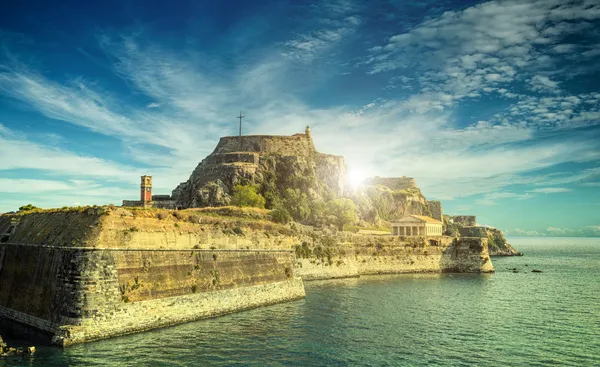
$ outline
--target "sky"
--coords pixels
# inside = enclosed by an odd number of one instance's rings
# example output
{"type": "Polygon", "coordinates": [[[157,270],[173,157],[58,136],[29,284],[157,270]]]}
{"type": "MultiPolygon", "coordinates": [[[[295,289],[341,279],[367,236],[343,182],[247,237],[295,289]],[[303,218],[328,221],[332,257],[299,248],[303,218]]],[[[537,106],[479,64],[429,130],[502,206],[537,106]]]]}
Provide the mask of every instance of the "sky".
{"type": "Polygon", "coordinates": [[[244,134],[294,135],[310,125],[317,150],[345,156],[349,170],[356,176],[412,176],[429,200],[441,200],[445,214],[475,214],[479,224],[498,227],[510,235],[600,235],[600,3],[596,1],[399,1],[395,0],[275,1],[49,1],[5,0],[0,13],[0,213],[30,203],[42,207],[119,203],[124,199],[137,199],[141,174],[153,175],[154,194],[169,194],[216,145],[220,136],[237,135],[239,110],[244,111],[244,134]]]}

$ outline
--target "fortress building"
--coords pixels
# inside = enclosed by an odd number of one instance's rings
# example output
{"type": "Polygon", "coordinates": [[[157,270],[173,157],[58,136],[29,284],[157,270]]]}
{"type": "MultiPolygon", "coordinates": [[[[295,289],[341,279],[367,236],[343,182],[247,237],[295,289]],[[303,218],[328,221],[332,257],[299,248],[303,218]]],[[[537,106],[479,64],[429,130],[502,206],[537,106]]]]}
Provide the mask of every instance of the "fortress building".
{"type": "Polygon", "coordinates": [[[146,208],[153,207],[158,208],[173,209],[177,209],[175,202],[170,195],[152,195],[152,176],[143,175],[145,176],[141,176],[140,193],[140,200],[123,200],[122,205],[126,207],[142,207],[146,208]]]}

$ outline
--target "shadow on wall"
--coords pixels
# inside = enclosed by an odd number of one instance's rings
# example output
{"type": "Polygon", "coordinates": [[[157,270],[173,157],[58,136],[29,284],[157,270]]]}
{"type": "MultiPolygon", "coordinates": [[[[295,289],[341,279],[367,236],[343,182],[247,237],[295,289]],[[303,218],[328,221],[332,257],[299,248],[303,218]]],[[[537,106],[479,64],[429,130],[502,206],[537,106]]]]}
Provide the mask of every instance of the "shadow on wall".
{"type": "Polygon", "coordinates": [[[2,337],[10,346],[21,347],[35,345],[36,347],[41,345],[46,346],[51,346],[51,335],[43,332],[31,327],[4,318],[0,318],[0,328],[2,337]]]}

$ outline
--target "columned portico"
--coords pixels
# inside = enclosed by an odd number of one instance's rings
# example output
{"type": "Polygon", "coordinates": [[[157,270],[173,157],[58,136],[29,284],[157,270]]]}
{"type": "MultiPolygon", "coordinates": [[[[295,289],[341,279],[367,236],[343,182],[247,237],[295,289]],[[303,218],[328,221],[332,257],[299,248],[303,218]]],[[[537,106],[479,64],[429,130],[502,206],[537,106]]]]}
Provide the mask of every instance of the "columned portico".
{"type": "Polygon", "coordinates": [[[412,237],[421,236],[442,236],[443,228],[442,222],[432,218],[424,216],[410,215],[404,217],[392,225],[392,234],[396,236],[412,237]]]}

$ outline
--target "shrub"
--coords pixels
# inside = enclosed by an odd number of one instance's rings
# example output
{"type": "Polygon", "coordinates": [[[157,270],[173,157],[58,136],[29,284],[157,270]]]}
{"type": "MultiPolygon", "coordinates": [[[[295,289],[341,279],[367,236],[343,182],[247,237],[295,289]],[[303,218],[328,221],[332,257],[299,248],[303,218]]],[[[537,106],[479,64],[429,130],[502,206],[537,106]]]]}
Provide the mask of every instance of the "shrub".
{"type": "Polygon", "coordinates": [[[303,241],[302,245],[295,245],[294,250],[295,248],[295,253],[297,258],[307,258],[311,257],[312,253],[312,251],[309,246],[308,243],[304,242],[303,241]]]}
{"type": "Polygon", "coordinates": [[[257,193],[257,188],[252,185],[236,185],[233,189],[233,195],[231,200],[231,204],[242,207],[252,207],[265,208],[265,198],[261,195],[257,193]]]}
{"type": "Polygon", "coordinates": [[[172,214],[174,217],[180,220],[185,220],[186,218],[186,214],[180,211],[176,210],[177,211],[173,211],[172,214]]]}
{"type": "Polygon", "coordinates": [[[193,214],[188,217],[188,221],[192,223],[198,224],[200,221],[200,216],[193,214]]]}
{"type": "Polygon", "coordinates": [[[290,214],[286,209],[282,208],[275,208],[271,213],[271,220],[277,223],[287,224],[288,223],[292,220],[292,218],[290,214]]]}
{"type": "Polygon", "coordinates": [[[19,207],[19,212],[26,211],[34,210],[38,210],[41,209],[31,204],[27,204],[27,205],[19,207]]]}

